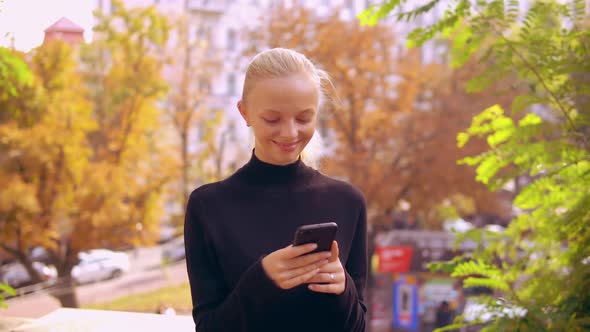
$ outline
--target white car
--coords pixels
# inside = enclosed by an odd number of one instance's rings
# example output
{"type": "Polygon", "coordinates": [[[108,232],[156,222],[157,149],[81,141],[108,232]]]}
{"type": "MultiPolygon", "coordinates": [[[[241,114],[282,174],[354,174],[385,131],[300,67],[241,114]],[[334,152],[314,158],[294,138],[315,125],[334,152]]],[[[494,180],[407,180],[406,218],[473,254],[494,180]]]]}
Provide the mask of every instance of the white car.
{"type": "Polygon", "coordinates": [[[79,253],[79,263],[72,268],[71,275],[76,283],[81,284],[105,280],[118,277],[129,270],[130,264],[128,254],[121,252],[117,252],[105,249],[96,249],[79,253]]]}
{"type": "MultiPolygon", "coordinates": [[[[31,278],[29,274],[23,265],[19,263],[13,263],[6,266],[2,267],[2,282],[16,288],[17,287],[24,286],[31,283],[31,278]]],[[[32,263],[32,267],[39,273],[43,281],[51,281],[57,279],[57,272],[56,268],[52,265],[46,265],[40,262],[36,261],[32,263]]]]}
{"type": "Polygon", "coordinates": [[[181,236],[169,242],[164,248],[162,252],[162,262],[175,262],[183,260],[186,257],[185,252],[184,237],[181,236]]]}

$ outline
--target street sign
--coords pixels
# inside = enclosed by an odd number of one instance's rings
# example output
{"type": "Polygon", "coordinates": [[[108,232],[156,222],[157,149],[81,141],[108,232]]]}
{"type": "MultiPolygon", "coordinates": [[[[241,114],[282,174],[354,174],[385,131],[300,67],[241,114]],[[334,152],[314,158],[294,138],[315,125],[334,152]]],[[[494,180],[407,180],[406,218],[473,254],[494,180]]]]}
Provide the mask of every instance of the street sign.
{"type": "Polygon", "coordinates": [[[409,272],[410,268],[410,264],[412,260],[413,248],[410,246],[380,246],[376,248],[376,250],[379,258],[378,263],[378,271],[384,273],[382,272],[401,273],[405,273],[409,272]]]}

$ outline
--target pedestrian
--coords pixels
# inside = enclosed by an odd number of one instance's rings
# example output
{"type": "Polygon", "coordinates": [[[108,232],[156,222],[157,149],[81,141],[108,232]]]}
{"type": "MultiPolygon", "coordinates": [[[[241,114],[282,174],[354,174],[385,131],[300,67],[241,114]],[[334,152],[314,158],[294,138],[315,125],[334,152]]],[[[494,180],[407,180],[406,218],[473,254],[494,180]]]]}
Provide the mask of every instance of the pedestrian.
{"type": "Polygon", "coordinates": [[[192,192],[187,205],[184,230],[187,264],[193,304],[193,317],[197,331],[364,331],[366,309],[363,299],[367,270],[366,227],[366,205],[362,193],[350,184],[327,176],[310,166],[305,149],[315,133],[321,98],[327,87],[333,87],[327,75],[302,54],[289,49],[275,48],[260,53],[253,58],[246,70],[242,97],[237,107],[247,126],[252,128],[255,140],[250,160],[229,177],[219,182],[203,185],[192,192]],[[315,244],[291,246],[297,226],[335,221],[338,225],[338,232],[330,251],[314,253],[315,244]]]}
{"type": "Polygon", "coordinates": [[[449,301],[442,301],[438,308],[437,307],[436,316],[436,327],[438,328],[443,327],[449,325],[453,322],[453,313],[448,302],[449,301]]]}

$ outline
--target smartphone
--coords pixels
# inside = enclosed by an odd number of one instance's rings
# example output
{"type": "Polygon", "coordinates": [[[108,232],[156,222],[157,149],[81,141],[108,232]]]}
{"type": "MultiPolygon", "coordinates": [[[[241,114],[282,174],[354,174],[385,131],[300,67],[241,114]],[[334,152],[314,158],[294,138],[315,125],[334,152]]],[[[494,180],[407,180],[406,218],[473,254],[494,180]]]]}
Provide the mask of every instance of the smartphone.
{"type": "Polygon", "coordinates": [[[293,246],[303,245],[309,243],[316,243],[318,246],[312,253],[331,250],[332,243],[335,239],[338,228],[338,225],[334,222],[323,223],[306,225],[301,226],[296,230],[293,243],[293,246]]]}

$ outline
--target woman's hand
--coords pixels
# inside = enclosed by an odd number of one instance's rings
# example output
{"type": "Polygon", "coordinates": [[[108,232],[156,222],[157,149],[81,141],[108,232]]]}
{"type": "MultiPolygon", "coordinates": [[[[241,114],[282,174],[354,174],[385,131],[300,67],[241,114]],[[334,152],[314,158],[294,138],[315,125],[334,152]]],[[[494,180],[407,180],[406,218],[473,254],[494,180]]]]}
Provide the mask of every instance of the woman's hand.
{"type": "Polygon", "coordinates": [[[320,272],[320,268],[328,263],[328,259],[333,254],[329,252],[323,252],[308,254],[317,248],[317,244],[313,243],[299,246],[289,246],[273,252],[262,259],[262,267],[270,279],[281,289],[290,289],[306,282],[320,272]]]}
{"type": "Polygon", "coordinates": [[[333,241],[331,249],[331,256],[328,263],[322,266],[316,275],[308,281],[310,290],[321,293],[329,293],[339,295],[344,292],[346,284],[346,277],[344,269],[339,258],[339,251],[337,242],[333,241]]]}

